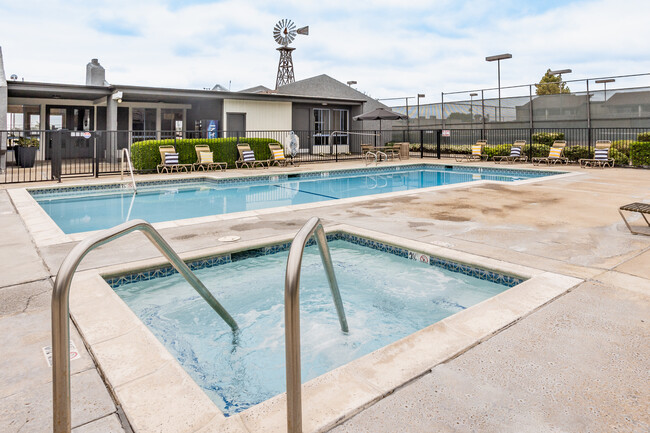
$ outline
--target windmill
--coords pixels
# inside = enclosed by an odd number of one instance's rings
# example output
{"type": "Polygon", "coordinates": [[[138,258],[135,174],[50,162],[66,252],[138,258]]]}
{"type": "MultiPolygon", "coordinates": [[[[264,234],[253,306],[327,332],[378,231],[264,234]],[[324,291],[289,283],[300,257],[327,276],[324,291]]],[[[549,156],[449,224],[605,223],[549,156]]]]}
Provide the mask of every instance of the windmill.
{"type": "Polygon", "coordinates": [[[275,41],[282,46],[276,49],[280,52],[280,58],[278,68],[276,83],[276,89],[281,86],[295,81],[292,57],[292,51],[296,49],[288,46],[295,38],[297,34],[308,35],[309,31],[309,26],[296,29],[296,25],[289,19],[281,19],[274,27],[273,34],[275,41]]]}

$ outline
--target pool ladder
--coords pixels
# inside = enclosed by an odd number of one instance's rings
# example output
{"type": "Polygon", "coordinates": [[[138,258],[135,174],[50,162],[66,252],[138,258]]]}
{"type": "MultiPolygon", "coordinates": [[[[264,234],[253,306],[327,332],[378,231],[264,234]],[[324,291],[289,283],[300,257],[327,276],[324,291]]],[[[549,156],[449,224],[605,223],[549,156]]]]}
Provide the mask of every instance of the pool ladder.
{"type": "Polygon", "coordinates": [[[336,309],[341,329],[344,333],[348,333],[348,326],[339,289],[334,272],[331,256],[327,244],[327,239],[319,218],[313,216],[300,230],[295,237],[291,245],[287,262],[285,281],[285,344],[286,366],[287,402],[287,433],[302,433],[301,367],[300,346],[300,321],[299,298],[300,270],[304,250],[309,239],[314,235],[319,248],[320,256],[324,266],[336,309]]]}
{"type": "Polygon", "coordinates": [[[156,230],[150,224],[143,220],[132,220],[88,237],[74,247],[72,251],[68,254],[61,265],[57,274],[53,290],[51,310],[52,322],[52,364],[53,386],[53,433],[69,433],[71,428],[70,373],[69,344],[69,295],[71,282],[77,268],[82,259],[93,249],[134,231],[141,231],[171,263],[174,267],[229,326],[233,332],[239,330],[236,322],[156,230]]]}
{"type": "Polygon", "coordinates": [[[382,151],[370,151],[366,152],[364,157],[366,166],[370,164],[372,162],[370,157],[374,157],[375,166],[376,164],[377,166],[379,161],[380,162],[383,156],[384,160],[385,160],[389,159],[386,153],[382,151]]]}
{"type": "Polygon", "coordinates": [[[125,162],[128,163],[128,168],[130,173],[134,194],[137,194],[137,189],[132,165],[128,148],[122,148],[122,158],[120,172],[120,179],[123,180],[124,166],[125,162]]]}

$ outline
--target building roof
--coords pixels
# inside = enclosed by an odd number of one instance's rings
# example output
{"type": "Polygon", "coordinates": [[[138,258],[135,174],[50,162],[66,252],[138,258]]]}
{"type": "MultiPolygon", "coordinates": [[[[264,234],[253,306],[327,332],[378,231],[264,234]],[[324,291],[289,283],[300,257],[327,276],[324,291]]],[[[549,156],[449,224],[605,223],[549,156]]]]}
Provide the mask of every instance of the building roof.
{"type": "Polygon", "coordinates": [[[267,87],[262,85],[257,86],[246,89],[241,90],[238,92],[243,93],[273,93],[273,90],[267,87]]]}
{"type": "Polygon", "coordinates": [[[607,104],[612,105],[641,105],[650,104],[650,91],[631,91],[627,92],[617,91],[608,99],[607,104]]]}
{"type": "MultiPolygon", "coordinates": [[[[275,91],[279,94],[290,95],[300,95],[304,96],[309,95],[317,97],[325,97],[326,95],[333,98],[342,98],[355,100],[372,101],[377,101],[369,96],[325,74],[324,74],[298,81],[280,87],[275,91]]],[[[383,107],[388,108],[386,105],[379,103],[383,107]]]]}

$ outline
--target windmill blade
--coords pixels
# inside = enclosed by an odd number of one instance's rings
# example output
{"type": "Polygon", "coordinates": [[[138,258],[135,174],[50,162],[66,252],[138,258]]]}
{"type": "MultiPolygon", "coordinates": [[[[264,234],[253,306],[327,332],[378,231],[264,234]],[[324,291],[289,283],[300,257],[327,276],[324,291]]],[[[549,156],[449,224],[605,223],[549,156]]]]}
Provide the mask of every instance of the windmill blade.
{"type": "Polygon", "coordinates": [[[309,26],[304,26],[306,27],[302,27],[296,30],[297,34],[306,35],[310,34],[309,33],[309,26]]]}

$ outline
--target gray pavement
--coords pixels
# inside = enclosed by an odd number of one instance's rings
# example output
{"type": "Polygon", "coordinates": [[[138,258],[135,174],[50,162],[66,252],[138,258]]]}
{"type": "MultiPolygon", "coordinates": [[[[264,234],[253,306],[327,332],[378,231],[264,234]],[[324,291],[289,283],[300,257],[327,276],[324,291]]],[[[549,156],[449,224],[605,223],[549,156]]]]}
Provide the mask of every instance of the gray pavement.
{"type": "MultiPolygon", "coordinates": [[[[617,213],[618,206],[635,201],[650,201],[650,170],[584,170],[570,167],[583,175],[524,185],[486,185],[431,192],[401,198],[377,199],[353,205],[339,205],[164,229],[160,232],[179,253],[219,245],[218,237],[235,233],[245,240],[293,234],[312,215],[320,216],[326,224],[343,223],[587,280],[583,284],[463,354],[431,369],[430,373],[405,386],[332,430],[338,432],[569,432],[650,431],[649,341],[650,299],[650,236],[631,236],[617,213]]],[[[50,381],[41,348],[49,344],[49,302],[51,278],[74,242],[36,248],[4,192],[0,190],[0,239],[6,239],[0,249],[0,390],[0,431],[43,431],[49,423],[50,381]],[[40,429],[27,429],[28,422],[40,429]]],[[[123,431],[114,405],[76,331],[71,338],[82,352],[80,360],[73,362],[73,397],[76,393],[73,416],[77,432],[123,431]]],[[[159,254],[141,234],[131,234],[86,256],[81,270],[153,257],[159,254]]]]}
{"type": "MultiPolygon", "coordinates": [[[[22,221],[13,208],[6,191],[0,189],[0,238],[2,242],[0,249],[0,354],[0,429],[3,433],[26,432],[47,432],[52,430],[52,396],[51,369],[47,363],[43,348],[51,345],[50,318],[50,307],[52,284],[50,273],[40,257],[22,221]]],[[[121,433],[125,431],[116,414],[116,407],[80,336],[72,323],[71,337],[80,353],[79,358],[71,362],[72,410],[72,421],[75,433],[121,433]]]]}

